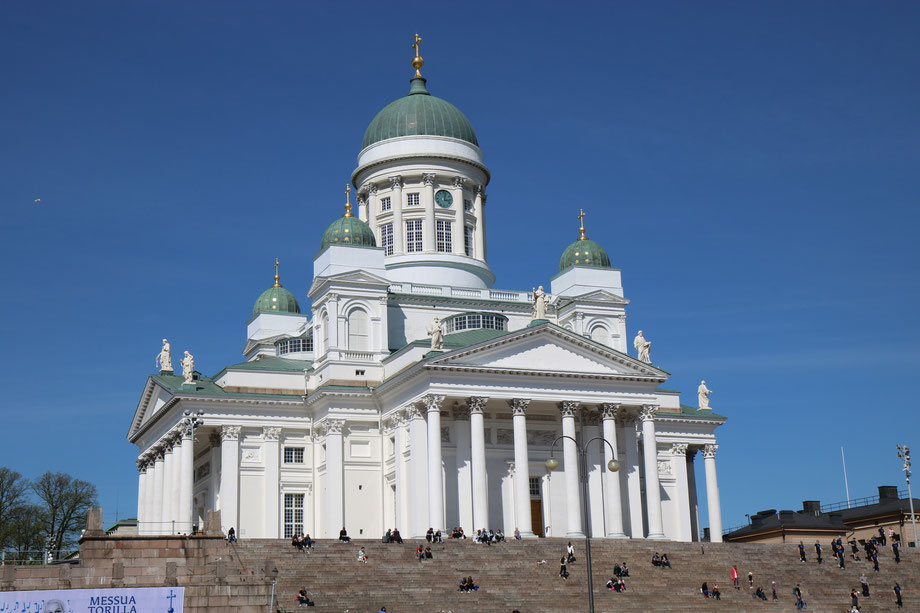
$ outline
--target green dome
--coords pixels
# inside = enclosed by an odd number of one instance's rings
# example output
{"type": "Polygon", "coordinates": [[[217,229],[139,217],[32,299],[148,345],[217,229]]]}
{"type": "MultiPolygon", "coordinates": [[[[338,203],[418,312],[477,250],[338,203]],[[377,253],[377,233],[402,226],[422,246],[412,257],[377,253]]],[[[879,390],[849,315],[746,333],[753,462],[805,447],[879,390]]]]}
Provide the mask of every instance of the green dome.
{"type": "Polygon", "coordinates": [[[347,214],[335,220],[324,232],[321,243],[321,250],[331,244],[365,246],[376,247],[376,240],[373,232],[367,224],[351,214],[347,214]]]}
{"type": "Polygon", "coordinates": [[[288,290],[283,288],[279,283],[263,292],[256,301],[253,310],[253,316],[263,312],[278,313],[300,313],[299,305],[294,295],[288,290]]]}
{"type": "Polygon", "coordinates": [[[575,266],[606,268],[610,268],[610,259],[605,249],[595,242],[586,238],[580,238],[567,247],[560,258],[559,267],[559,271],[561,272],[570,267],[575,266]]]}
{"type": "Polygon", "coordinates": [[[412,80],[409,95],[392,102],[382,109],[370,123],[363,138],[362,149],[380,141],[403,136],[428,135],[449,137],[465,141],[478,146],[478,141],[472,126],[460,110],[445,100],[433,96],[427,91],[424,78],[415,76],[412,80]]]}

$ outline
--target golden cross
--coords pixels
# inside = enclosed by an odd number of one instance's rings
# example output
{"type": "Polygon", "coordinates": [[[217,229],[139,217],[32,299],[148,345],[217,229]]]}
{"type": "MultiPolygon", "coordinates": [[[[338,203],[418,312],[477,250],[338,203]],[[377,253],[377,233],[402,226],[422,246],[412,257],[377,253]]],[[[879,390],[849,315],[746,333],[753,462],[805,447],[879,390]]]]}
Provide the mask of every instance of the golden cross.
{"type": "Polygon", "coordinates": [[[275,263],[275,277],[274,275],[275,286],[279,286],[280,288],[279,266],[279,260],[280,259],[276,258],[275,263]]]}
{"type": "Polygon", "coordinates": [[[424,63],[423,59],[419,53],[419,44],[422,39],[416,32],[415,37],[415,42],[411,47],[415,49],[415,56],[411,64],[416,71],[415,75],[416,79],[421,77],[420,70],[424,63]]]}
{"type": "Polygon", "coordinates": [[[416,33],[414,38],[415,40],[414,44],[412,46],[415,50],[416,57],[417,56],[419,56],[419,44],[422,40],[422,38],[416,33]]]}
{"type": "Polygon", "coordinates": [[[583,209],[580,209],[580,213],[578,217],[580,221],[580,239],[586,239],[584,223],[584,219],[585,215],[583,209]]]}
{"type": "Polygon", "coordinates": [[[345,211],[346,209],[345,217],[349,217],[353,216],[351,212],[350,196],[349,195],[351,190],[350,186],[347,182],[345,192],[346,196],[345,211]]]}

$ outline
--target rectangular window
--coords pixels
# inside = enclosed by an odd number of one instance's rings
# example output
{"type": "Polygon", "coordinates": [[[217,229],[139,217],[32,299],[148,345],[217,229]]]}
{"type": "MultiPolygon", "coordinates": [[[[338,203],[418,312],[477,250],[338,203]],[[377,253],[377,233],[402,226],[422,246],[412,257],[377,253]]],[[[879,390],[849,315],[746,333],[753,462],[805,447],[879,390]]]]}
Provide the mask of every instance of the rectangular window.
{"type": "Polygon", "coordinates": [[[380,203],[380,208],[381,212],[389,211],[391,208],[391,201],[390,197],[382,197],[380,203]]]}
{"type": "Polygon", "coordinates": [[[393,226],[391,222],[380,226],[380,245],[384,248],[385,256],[391,256],[394,252],[394,247],[393,226]]]}
{"type": "Polygon", "coordinates": [[[437,246],[437,252],[448,253],[452,252],[451,223],[450,221],[440,220],[436,220],[437,246]]]}
{"type": "Polygon", "coordinates": [[[304,447],[284,447],[284,464],[303,464],[304,460],[304,447]]]}
{"type": "Polygon", "coordinates": [[[464,199],[463,202],[463,207],[464,211],[469,212],[473,211],[473,204],[471,200],[469,199],[464,199]]]}
{"type": "Polygon", "coordinates": [[[407,193],[407,206],[420,206],[420,194],[417,192],[407,193]]]}
{"type": "Polygon", "coordinates": [[[540,487],[540,477],[529,477],[529,484],[530,496],[539,498],[541,496],[540,487]]]}
{"type": "Polygon", "coordinates": [[[420,252],[423,250],[422,235],[422,220],[406,220],[406,253],[420,252]]]}
{"type": "Polygon", "coordinates": [[[284,538],[289,539],[296,534],[303,534],[304,528],[304,513],[303,509],[304,505],[304,494],[285,494],[283,515],[284,525],[284,538]]]}
{"type": "Polygon", "coordinates": [[[468,225],[464,227],[464,245],[465,255],[472,257],[474,257],[474,228],[468,225]]]}

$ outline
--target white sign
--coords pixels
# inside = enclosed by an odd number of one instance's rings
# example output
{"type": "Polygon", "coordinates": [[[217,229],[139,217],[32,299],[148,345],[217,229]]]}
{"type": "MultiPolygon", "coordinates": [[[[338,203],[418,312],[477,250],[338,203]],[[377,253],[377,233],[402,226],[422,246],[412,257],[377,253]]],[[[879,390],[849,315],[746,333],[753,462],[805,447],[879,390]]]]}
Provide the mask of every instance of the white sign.
{"type": "Polygon", "coordinates": [[[74,589],[68,590],[22,591],[0,592],[0,613],[183,613],[184,587],[169,588],[74,589]]]}

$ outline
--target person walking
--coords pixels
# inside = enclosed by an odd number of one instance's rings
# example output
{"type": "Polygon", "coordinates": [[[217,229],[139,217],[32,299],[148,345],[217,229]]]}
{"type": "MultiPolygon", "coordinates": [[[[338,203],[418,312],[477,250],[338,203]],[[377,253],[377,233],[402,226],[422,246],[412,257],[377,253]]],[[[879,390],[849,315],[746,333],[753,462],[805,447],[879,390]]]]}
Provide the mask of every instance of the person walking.
{"type": "Polygon", "coordinates": [[[739,581],[739,574],[736,566],[733,566],[731,570],[731,576],[733,587],[740,590],[739,581]]]}
{"type": "Polygon", "coordinates": [[[752,590],[753,588],[753,575],[752,571],[749,571],[748,576],[749,585],[752,590]]]}
{"type": "Polygon", "coordinates": [[[894,555],[895,561],[898,565],[900,562],[900,545],[897,541],[892,541],[892,550],[894,555]]]}
{"type": "Polygon", "coordinates": [[[801,563],[806,563],[806,557],[804,544],[801,540],[798,546],[800,558],[801,563]]]}
{"type": "Polygon", "coordinates": [[[863,596],[868,598],[870,595],[868,580],[865,574],[866,573],[862,573],[859,579],[861,586],[863,596]]]}
{"type": "Polygon", "coordinates": [[[805,604],[800,586],[800,584],[795,584],[797,585],[793,588],[793,592],[795,599],[795,605],[797,610],[801,610],[805,608],[805,604]]]}
{"type": "Polygon", "coordinates": [[[775,580],[771,583],[772,595],[772,602],[776,602],[778,599],[775,580]]]}
{"type": "Polygon", "coordinates": [[[901,588],[897,582],[896,582],[893,589],[895,593],[896,597],[896,603],[899,609],[903,607],[901,592],[901,588]]]}
{"type": "Polygon", "coordinates": [[[567,580],[569,574],[567,570],[566,562],[566,558],[564,555],[560,560],[560,569],[559,574],[562,578],[567,580]]]}
{"type": "Polygon", "coordinates": [[[859,610],[858,598],[859,594],[858,594],[857,590],[853,589],[850,593],[852,607],[858,610],[859,610]]]}
{"type": "Polygon", "coordinates": [[[821,544],[817,541],[816,541],[814,546],[816,551],[817,561],[819,565],[823,563],[821,544]]]}

